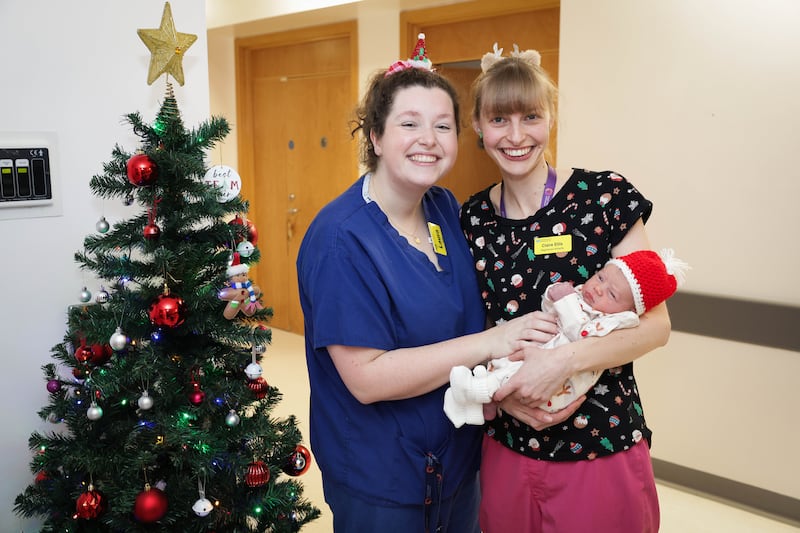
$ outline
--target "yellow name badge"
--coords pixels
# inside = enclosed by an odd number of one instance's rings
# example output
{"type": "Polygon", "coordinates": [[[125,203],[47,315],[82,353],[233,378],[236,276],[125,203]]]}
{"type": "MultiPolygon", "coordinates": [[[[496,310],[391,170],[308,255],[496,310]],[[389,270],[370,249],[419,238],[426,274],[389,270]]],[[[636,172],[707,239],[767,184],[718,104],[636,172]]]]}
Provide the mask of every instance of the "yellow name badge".
{"type": "Polygon", "coordinates": [[[444,243],[443,235],[441,229],[439,225],[429,222],[428,223],[428,227],[431,240],[435,253],[445,256],[447,255],[446,247],[444,243]]]}
{"type": "Polygon", "coordinates": [[[565,252],[570,252],[572,249],[572,235],[556,235],[558,236],[543,237],[534,239],[534,255],[545,255],[565,252]]]}

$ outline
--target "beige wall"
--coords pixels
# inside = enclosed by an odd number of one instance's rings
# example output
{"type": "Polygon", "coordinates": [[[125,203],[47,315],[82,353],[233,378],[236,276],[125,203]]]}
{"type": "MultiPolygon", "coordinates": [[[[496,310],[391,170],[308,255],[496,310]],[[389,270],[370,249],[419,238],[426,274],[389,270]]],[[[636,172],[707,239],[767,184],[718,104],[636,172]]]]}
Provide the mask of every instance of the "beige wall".
{"type": "Polygon", "coordinates": [[[630,0],[583,2],[571,0],[562,3],[561,54],[561,118],[559,134],[559,163],[615,168],[629,176],[656,204],[650,234],[656,246],[672,245],[695,267],[688,279],[687,291],[796,305],[800,304],[800,283],[788,283],[800,265],[800,254],[791,241],[800,220],[795,204],[800,192],[799,170],[794,157],[800,135],[796,120],[800,113],[798,58],[800,54],[800,34],[796,30],[800,6],[795,0],[720,0],[653,2],[630,0]]]}
{"type": "MultiPolygon", "coordinates": [[[[800,174],[795,156],[800,135],[796,123],[800,113],[800,69],[800,35],[794,25],[800,18],[800,4],[791,0],[720,0],[653,2],[634,0],[587,2],[568,0],[562,3],[561,27],[559,164],[618,169],[656,203],[648,230],[654,247],[671,246],[693,266],[685,289],[692,292],[800,306],[800,285],[795,280],[800,262],[794,234],[800,226],[796,200],[800,195],[800,174]]],[[[654,457],[800,499],[800,457],[792,449],[800,434],[793,417],[800,363],[799,353],[673,332],[669,345],[636,363],[647,418],[655,430],[654,457]]]]}
{"type": "MultiPolygon", "coordinates": [[[[800,172],[794,158],[798,137],[800,35],[793,26],[800,18],[800,5],[793,0],[675,0],[668,2],[563,0],[561,12],[559,165],[618,170],[629,177],[656,204],[649,229],[653,247],[671,246],[693,266],[686,291],[800,306],[800,283],[787,283],[800,266],[798,247],[792,244],[800,219],[794,206],[800,194],[800,172]]],[[[647,417],[655,430],[653,457],[800,499],[800,485],[796,480],[800,459],[792,449],[800,433],[793,421],[794,377],[800,375],[800,354],[675,332],[669,345],[636,362],[647,417]]],[[[230,55],[232,36],[240,31],[250,35],[349,19],[359,20],[360,79],[397,58],[398,24],[399,0],[367,0],[322,11],[277,16],[234,27],[220,26],[209,31],[212,110],[235,117],[230,55]]]]}

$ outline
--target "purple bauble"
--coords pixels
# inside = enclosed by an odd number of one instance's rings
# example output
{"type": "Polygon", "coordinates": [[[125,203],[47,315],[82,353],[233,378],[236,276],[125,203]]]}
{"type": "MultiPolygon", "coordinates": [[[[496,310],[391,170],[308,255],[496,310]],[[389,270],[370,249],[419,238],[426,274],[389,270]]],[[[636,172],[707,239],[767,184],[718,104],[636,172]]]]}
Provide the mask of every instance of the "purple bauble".
{"type": "Polygon", "coordinates": [[[53,393],[53,394],[59,392],[61,389],[61,382],[56,379],[52,379],[47,382],[47,388],[48,392],[53,393]]]}

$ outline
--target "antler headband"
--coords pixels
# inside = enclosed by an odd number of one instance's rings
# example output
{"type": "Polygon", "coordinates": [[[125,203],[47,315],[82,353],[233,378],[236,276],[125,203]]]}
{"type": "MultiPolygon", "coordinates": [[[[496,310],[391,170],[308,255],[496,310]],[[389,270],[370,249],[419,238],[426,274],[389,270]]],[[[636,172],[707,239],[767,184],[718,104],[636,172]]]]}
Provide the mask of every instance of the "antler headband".
{"type": "MultiPolygon", "coordinates": [[[[532,66],[537,67],[541,66],[541,54],[536,50],[531,49],[520,52],[517,44],[515,43],[509,57],[517,57],[532,66]]],[[[494,64],[508,58],[502,56],[504,48],[498,48],[498,44],[496,41],[493,46],[493,51],[485,53],[481,60],[481,68],[483,73],[486,73],[494,64]]]]}

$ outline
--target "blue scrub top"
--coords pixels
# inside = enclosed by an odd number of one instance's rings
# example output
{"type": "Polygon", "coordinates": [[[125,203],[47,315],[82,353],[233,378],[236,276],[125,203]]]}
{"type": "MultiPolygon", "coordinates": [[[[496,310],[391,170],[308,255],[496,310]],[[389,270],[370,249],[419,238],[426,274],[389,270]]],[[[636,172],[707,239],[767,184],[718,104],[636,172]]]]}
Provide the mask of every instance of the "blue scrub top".
{"type": "Polygon", "coordinates": [[[304,313],[307,362],[311,389],[310,440],[327,492],[332,486],[381,505],[421,504],[425,496],[426,454],[433,453],[442,464],[444,497],[449,497],[464,479],[473,477],[479,466],[481,427],[465,426],[455,429],[442,410],[445,386],[415,398],[362,405],[348,392],[325,347],[333,344],[390,350],[425,345],[484,330],[485,316],[470,253],[459,224],[459,205],[450,191],[434,186],[423,197],[423,208],[428,221],[440,225],[447,254],[438,256],[440,271],[392,227],[379,206],[368,198],[364,176],[319,212],[304,237],[297,260],[301,305],[304,313]]]}

